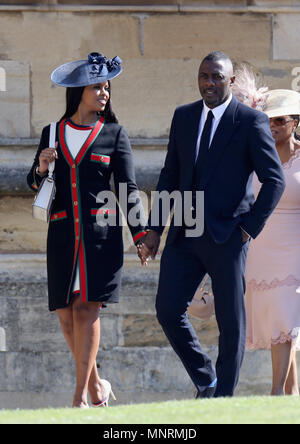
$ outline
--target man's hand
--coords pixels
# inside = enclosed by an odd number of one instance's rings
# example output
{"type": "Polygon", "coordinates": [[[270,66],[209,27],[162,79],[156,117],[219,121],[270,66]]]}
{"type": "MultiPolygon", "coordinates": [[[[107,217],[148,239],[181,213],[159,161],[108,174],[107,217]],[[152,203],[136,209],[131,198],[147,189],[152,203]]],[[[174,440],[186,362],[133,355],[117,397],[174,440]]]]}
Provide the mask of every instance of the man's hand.
{"type": "Polygon", "coordinates": [[[156,254],[157,254],[160,242],[160,236],[156,231],[152,230],[151,230],[147,232],[147,233],[142,239],[140,243],[139,243],[137,247],[138,249],[138,255],[141,260],[142,265],[145,266],[147,265],[147,261],[150,255],[151,259],[155,259],[156,254]]]}
{"type": "Polygon", "coordinates": [[[141,265],[143,266],[147,266],[147,263],[149,259],[149,252],[145,245],[141,240],[137,245],[137,250],[138,257],[139,257],[141,261],[141,265]]]}

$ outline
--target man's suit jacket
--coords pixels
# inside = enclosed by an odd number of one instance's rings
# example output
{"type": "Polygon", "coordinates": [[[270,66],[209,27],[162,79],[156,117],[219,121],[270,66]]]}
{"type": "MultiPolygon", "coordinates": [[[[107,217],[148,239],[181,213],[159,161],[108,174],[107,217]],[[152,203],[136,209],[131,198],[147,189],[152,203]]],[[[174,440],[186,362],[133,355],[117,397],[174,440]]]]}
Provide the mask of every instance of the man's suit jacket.
{"type": "MultiPolygon", "coordinates": [[[[216,243],[223,243],[228,239],[237,225],[241,226],[251,237],[255,238],[263,228],[266,221],[276,206],[285,188],[285,181],[281,164],[270,129],[269,120],[265,114],[242,104],[233,96],[219,123],[206,158],[198,190],[204,190],[204,210],[205,224],[216,243]],[[252,184],[253,172],[257,174],[262,186],[259,194],[255,200],[252,184]]],[[[191,190],[199,123],[203,107],[203,100],[178,107],[174,114],[171,127],[168,149],[164,167],[161,172],[157,187],[158,192],[165,190],[170,193],[175,190],[182,192],[191,190]]],[[[174,225],[173,218],[169,231],[167,243],[174,242],[181,228],[174,225]]],[[[147,227],[162,233],[166,221],[161,218],[158,226],[151,225],[151,213],[147,227]]]]}

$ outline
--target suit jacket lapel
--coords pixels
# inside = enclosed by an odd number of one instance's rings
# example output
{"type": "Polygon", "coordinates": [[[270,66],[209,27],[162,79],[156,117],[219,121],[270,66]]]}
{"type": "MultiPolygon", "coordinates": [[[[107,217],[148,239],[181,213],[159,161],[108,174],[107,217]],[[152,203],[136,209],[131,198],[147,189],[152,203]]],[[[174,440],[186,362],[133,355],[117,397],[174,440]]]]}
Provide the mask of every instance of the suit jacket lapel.
{"type": "Polygon", "coordinates": [[[209,151],[206,157],[202,176],[200,180],[200,190],[203,190],[207,182],[217,163],[220,159],[224,151],[235,131],[240,122],[235,120],[235,116],[236,110],[238,103],[237,99],[233,96],[232,100],[226,109],[220,121],[216,131],[213,138],[209,151]]]}
{"type": "MultiPolygon", "coordinates": [[[[192,167],[192,173],[194,168],[196,160],[196,146],[198,137],[200,120],[203,108],[203,100],[197,102],[195,108],[189,112],[186,116],[185,129],[186,136],[183,144],[184,148],[184,161],[183,168],[186,168],[187,173],[192,167]]],[[[193,174],[189,173],[185,175],[185,181],[184,188],[189,189],[191,186],[193,174]]]]}
{"type": "Polygon", "coordinates": [[[189,131],[191,139],[191,143],[188,145],[192,148],[191,149],[192,158],[195,165],[196,159],[196,146],[198,137],[200,120],[203,108],[203,102],[202,100],[198,102],[198,105],[195,110],[189,117],[190,127],[190,131],[189,131]]]}

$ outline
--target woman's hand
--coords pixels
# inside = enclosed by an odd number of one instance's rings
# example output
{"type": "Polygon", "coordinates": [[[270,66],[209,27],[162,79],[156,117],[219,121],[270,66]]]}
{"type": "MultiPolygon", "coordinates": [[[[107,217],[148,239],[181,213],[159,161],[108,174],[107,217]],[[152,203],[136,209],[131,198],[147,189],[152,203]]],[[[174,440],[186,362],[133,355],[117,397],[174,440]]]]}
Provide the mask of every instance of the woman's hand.
{"type": "Polygon", "coordinates": [[[56,142],[56,148],[49,148],[49,147],[42,150],[39,157],[39,173],[41,174],[45,173],[48,169],[49,163],[53,161],[58,158],[56,149],[58,145],[58,142],[56,142]]]}
{"type": "Polygon", "coordinates": [[[141,261],[142,266],[146,266],[149,256],[154,260],[156,255],[158,252],[158,250],[160,242],[160,235],[156,232],[152,230],[149,230],[145,236],[142,239],[137,246],[138,250],[138,255],[141,261]]]}

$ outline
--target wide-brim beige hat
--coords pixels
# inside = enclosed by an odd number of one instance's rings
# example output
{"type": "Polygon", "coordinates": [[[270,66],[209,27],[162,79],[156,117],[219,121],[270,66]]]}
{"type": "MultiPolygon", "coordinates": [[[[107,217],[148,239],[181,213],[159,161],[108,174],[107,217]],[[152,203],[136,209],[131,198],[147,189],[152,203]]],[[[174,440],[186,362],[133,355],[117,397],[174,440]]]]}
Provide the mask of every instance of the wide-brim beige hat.
{"type": "Polygon", "coordinates": [[[270,118],[289,115],[300,115],[300,95],[297,91],[282,89],[277,89],[275,90],[271,90],[267,92],[267,97],[265,106],[264,111],[268,116],[270,118]]]}

